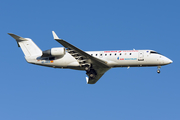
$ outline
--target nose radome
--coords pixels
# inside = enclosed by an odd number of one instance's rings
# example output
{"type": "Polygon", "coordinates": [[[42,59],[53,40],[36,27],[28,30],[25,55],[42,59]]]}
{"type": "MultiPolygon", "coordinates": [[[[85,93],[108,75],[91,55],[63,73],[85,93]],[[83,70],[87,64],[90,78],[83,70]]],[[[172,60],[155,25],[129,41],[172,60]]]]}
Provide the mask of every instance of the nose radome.
{"type": "Polygon", "coordinates": [[[169,59],[169,62],[172,63],[173,63],[173,61],[169,59]]]}
{"type": "Polygon", "coordinates": [[[174,62],[170,59],[168,57],[167,59],[166,57],[165,62],[166,64],[170,64],[174,62]]]}

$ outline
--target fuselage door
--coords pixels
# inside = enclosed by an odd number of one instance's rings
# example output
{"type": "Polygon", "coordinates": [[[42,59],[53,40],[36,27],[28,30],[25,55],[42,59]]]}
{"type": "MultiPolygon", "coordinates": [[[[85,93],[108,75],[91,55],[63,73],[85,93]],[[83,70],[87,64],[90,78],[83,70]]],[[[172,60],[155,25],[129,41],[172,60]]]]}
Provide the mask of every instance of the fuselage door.
{"type": "Polygon", "coordinates": [[[144,51],[139,51],[138,56],[138,61],[144,61],[144,51]]]}

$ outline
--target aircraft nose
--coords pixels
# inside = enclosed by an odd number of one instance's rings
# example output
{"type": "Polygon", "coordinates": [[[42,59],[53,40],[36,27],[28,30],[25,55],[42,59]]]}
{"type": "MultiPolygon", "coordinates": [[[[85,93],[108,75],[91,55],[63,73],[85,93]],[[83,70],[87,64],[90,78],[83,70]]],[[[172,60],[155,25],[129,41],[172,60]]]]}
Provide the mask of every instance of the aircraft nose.
{"type": "Polygon", "coordinates": [[[173,63],[173,61],[169,59],[169,62],[172,63],[173,63]]]}
{"type": "Polygon", "coordinates": [[[170,64],[174,62],[170,59],[168,58],[166,58],[164,62],[167,64],[170,64]]]}

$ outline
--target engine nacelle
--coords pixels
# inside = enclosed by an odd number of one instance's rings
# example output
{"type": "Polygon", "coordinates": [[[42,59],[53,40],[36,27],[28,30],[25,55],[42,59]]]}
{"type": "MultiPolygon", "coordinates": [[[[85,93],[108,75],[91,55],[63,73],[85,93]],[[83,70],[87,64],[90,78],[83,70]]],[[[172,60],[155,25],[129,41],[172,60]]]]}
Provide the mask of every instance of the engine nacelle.
{"type": "Polygon", "coordinates": [[[57,57],[61,57],[61,58],[65,55],[66,51],[64,47],[59,47],[57,48],[52,48],[48,50],[44,51],[43,52],[42,58],[43,57],[48,57],[52,56],[57,57]]]}

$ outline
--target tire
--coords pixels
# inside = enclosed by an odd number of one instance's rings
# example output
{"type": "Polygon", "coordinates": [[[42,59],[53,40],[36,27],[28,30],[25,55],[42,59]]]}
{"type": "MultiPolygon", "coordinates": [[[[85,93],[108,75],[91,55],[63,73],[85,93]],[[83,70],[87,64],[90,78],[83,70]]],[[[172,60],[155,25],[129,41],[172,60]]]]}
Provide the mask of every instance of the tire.
{"type": "Polygon", "coordinates": [[[157,70],[158,75],[160,72],[160,70],[157,70]]]}
{"type": "Polygon", "coordinates": [[[85,67],[85,71],[89,71],[91,69],[89,67],[85,67]]]}
{"type": "Polygon", "coordinates": [[[89,76],[92,78],[96,77],[95,76],[92,72],[89,76]]]}

